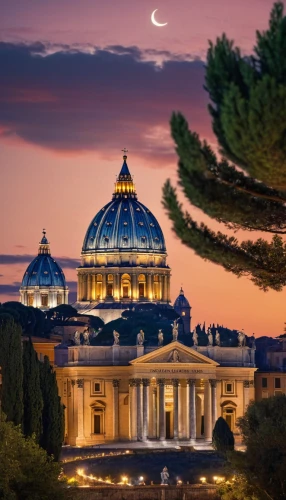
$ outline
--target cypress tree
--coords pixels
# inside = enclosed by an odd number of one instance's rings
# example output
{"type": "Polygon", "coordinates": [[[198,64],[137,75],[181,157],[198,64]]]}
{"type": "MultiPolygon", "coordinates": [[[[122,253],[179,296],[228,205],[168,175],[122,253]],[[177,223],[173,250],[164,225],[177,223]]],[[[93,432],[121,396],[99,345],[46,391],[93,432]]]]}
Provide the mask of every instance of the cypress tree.
{"type": "Polygon", "coordinates": [[[212,441],[213,446],[215,450],[222,453],[226,453],[228,451],[232,451],[234,448],[234,436],[227,423],[223,417],[219,417],[216,422],[213,430],[212,441]]]}
{"type": "Polygon", "coordinates": [[[35,434],[37,443],[38,442],[42,431],[42,419],[43,401],[40,382],[40,364],[37,357],[37,354],[34,349],[31,339],[23,343],[23,398],[24,408],[23,431],[26,436],[31,436],[35,434]]]}
{"type": "Polygon", "coordinates": [[[0,316],[0,364],[2,372],[2,410],[7,417],[7,420],[12,422],[16,425],[22,424],[23,416],[23,375],[22,352],[21,334],[22,334],[21,326],[15,322],[12,316],[4,314],[0,316]]]}
{"type": "Polygon", "coordinates": [[[183,243],[194,250],[197,255],[223,267],[227,271],[239,276],[247,276],[262,290],[272,289],[280,292],[286,284],[286,241],[280,235],[286,235],[286,149],[285,145],[286,123],[286,17],[283,13],[283,2],[275,2],[271,13],[268,30],[257,34],[254,54],[246,58],[232,41],[228,40],[225,34],[210,45],[207,56],[205,83],[211,102],[209,108],[214,132],[217,138],[221,156],[220,158],[207,142],[201,139],[195,131],[190,130],[187,121],[181,113],[172,113],[171,130],[179,159],[177,172],[180,186],[189,202],[213,219],[225,225],[226,230],[260,231],[274,235],[271,241],[264,239],[239,241],[235,236],[213,231],[205,224],[196,222],[190,213],[186,212],[178,198],[177,190],[168,179],[163,187],[163,204],[172,222],[173,230],[183,243]]]}
{"type": "Polygon", "coordinates": [[[43,400],[42,429],[42,434],[40,440],[40,445],[46,450],[49,455],[53,455],[55,460],[58,461],[64,437],[64,412],[58,392],[56,376],[51,367],[47,356],[45,356],[44,363],[40,363],[40,374],[41,388],[43,400]]]}

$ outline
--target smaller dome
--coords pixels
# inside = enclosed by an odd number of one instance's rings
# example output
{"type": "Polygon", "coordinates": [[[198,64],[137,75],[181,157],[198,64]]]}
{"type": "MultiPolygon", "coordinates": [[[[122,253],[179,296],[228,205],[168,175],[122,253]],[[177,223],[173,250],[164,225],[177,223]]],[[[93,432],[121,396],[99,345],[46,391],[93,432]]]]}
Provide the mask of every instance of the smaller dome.
{"type": "Polygon", "coordinates": [[[21,287],[57,287],[66,289],[65,277],[61,268],[53,258],[50,253],[50,246],[46,236],[45,230],[43,230],[43,236],[39,244],[38,256],[30,263],[23,277],[21,287]]]}
{"type": "Polygon", "coordinates": [[[175,311],[178,307],[178,309],[183,308],[190,308],[190,306],[189,302],[184,295],[184,291],[183,291],[182,287],[181,287],[179,296],[176,299],[174,303],[174,307],[175,311]]]}

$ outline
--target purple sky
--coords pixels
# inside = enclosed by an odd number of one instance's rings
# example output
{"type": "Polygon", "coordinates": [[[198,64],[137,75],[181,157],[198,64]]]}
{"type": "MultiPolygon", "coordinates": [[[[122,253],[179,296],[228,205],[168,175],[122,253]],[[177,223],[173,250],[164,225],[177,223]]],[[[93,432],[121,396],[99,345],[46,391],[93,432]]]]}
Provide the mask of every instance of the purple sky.
{"type": "MultiPolygon", "coordinates": [[[[220,268],[197,257],[174,237],[161,205],[161,188],[167,176],[176,181],[176,160],[168,123],[173,110],[183,111],[191,127],[216,146],[207,110],[207,96],[203,90],[204,74],[204,61],[209,39],[213,40],[225,31],[247,53],[251,51],[255,40],[255,29],[266,29],[272,2],[267,0],[211,0],[146,1],[49,0],[0,0],[0,148],[1,170],[0,197],[0,300],[17,297],[17,290],[29,260],[35,255],[42,228],[46,228],[54,257],[59,258],[72,290],[76,288],[76,266],[85,232],[93,216],[111,197],[115,177],[121,166],[121,149],[125,146],[129,149],[128,164],[134,176],[139,198],[157,216],[166,237],[169,264],[172,268],[172,299],[177,296],[181,283],[193,307],[193,322],[219,323],[232,328],[243,328],[249,333],[279,335],[283,330],[286,293],[260,292],[247,278],[239,279],[220,268]],[[169,22],[165,28],[157,28],[150,23],[151,12],[156,8],[158,22],[169,22]]],[[[206,221],[214,229],[224,230],[222,226],[209,220],[196,209],[190,208],[195,218],[206,221]]],[[[251,236],[238,232],[239,239],[251,236]]]]}

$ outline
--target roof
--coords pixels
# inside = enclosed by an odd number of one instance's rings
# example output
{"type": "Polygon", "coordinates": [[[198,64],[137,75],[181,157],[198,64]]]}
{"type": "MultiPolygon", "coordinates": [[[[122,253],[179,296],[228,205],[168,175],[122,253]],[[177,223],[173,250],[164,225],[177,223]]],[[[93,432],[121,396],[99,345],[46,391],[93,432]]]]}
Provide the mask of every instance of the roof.
{"type": "Polygon", "coordinates": [[[174,303],[174,308],[175,310],[181,308],[190,308],[190,306],[189,302],[184,295],[184,290],[183,292],[182,286],[180,292],[180,293],[176,299],[174,303]]]}
{"type": "Polygon", "coordinates": [[[111,251],[130,252],[130,250],[157,253],[166,253],[166,246],[162,230],[156,218],[147,207],[138,201],[133,180],[128,168],[126,161],[127,156],[124,156],[124,162],[116,182],[115,189],[112,200],[103,207],[94,217],[89,226],[84,239],[82,250],[83,253],[97,251],[107,252],[111,251]]]}

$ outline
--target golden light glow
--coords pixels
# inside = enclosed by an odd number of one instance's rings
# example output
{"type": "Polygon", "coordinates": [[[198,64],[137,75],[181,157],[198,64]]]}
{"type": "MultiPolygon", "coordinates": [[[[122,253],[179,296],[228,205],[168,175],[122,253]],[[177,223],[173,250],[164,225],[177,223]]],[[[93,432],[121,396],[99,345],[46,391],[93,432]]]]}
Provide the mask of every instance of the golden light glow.
{"type": "Polygon", "coordinates": [[[128,180],[123,181],[121,180],[117,180],[115,186],[115,193],[122,193],[124,194],[135,193],[135,185],[133,181],[131,180],[126,181],[128,180]]]}

